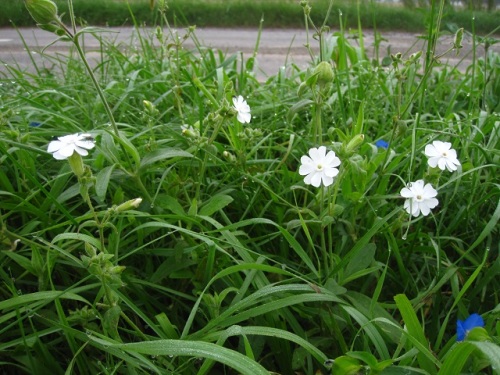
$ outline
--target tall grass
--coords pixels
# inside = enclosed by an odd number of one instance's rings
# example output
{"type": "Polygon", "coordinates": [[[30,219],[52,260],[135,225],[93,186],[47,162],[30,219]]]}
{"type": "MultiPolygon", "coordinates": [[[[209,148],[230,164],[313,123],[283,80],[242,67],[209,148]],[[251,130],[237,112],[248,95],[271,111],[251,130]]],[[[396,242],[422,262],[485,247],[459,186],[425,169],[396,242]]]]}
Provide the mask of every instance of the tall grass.
{"type": "MultiPolygon", "coordinates": [[[[312,55],[310,68],[302,70],[292,64],[260,83],[253,72],[254,58],[247,60],[199,45],[194,30],[187,34],[197,46],[188,51],[169,26],[168,13],[160,13],[157,29],[126,48],[102,38],[101,61],[94,69],[85,64],[85,55],[46,56],[59,70],[33,66],[28,72],[10,64],[0,83],[0,239],[1,243],[0,360],[4,373],[52,374],[207,374],[328,373],[419,374],[498,373],[500,355],[498,322],[499,290],[498,223],[500,212],[498,181],[500,105],[500,55],[490,52],[485,59],[475,59],[464,72],[439,62],[433,52],[443,14],[438,6],[433,9],[425,32],[429,46],[418,55],[393,55],[388,67],[367,58],[365,49],[351,43],[343,24],[336,33],[314,20],[316,9],[304,1],[302,10],[312,42],[321,41],[320,56],[312,55]],[[339,174],[332,185],[318,188],[305,184],[298,172],[303,154],[323,144],[340,158],[339,174]],[[52,138],[78,132],[91,134],[97,146],[82,158],[86,169],[76,176],[67,160],[56,160],[46,150],[52,138]],[[437,189],[439,204],[428,216],[410,217],[403,208],[402,187],[423,178],[437,189]],[[462,165],[453,173],[430,168],[423,149],[434,140],[451,142],[462,165]],[[463,342],[457,343],[456,322],[474,312],[482,315],[486,326],[472,329],[463,342]],[[238,94],[246,98],[253,114],[249,125],[238,122],[232,100],[238,94]],[[375,145],[385,139],[387,146],[375,145]]],[[[75,25],[52,24],[74,44],[76,53],[83,39],[100,33],[92,27],[74,34],[75,25]]],[[[477,49],[485,41],[473,34],[477,49]]]]}

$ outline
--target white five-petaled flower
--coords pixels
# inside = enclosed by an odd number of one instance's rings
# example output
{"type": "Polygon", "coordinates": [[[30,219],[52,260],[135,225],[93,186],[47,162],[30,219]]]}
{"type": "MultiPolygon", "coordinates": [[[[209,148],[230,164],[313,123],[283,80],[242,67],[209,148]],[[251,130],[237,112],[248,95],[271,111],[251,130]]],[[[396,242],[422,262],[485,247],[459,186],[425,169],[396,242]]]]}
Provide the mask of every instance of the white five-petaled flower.
{"type": "Polygon", "coordinates": [[[438,167],[442,170],[449,169],[447,170],[451,172],[455,171],[460,164],[459,160],[457,158],[457,154],[455,150],[451,148],[451,143],[447,142],[437,141],[433,141],[433,143],[426,145],[425,150],[425,154],[428,158],[428,164],[433,168],[438,167]]]}
{"type": "Polygon", "coordinates": [[[404,188],[402,189],[400,193],[402,197],[407,198],[404,203],[404,207],[407,212],[415,217],[419,216],[421,212],[423,216],[427,216],[433,208],[437,206],[439,202],[435,197],[437,196],[437,191],[428,183],[424,185],[424,180],[417,180],[417,181],[409,184],[404,188]]]}
{"type": "Polygon", "coordinates": [[[58,160],[63,160],[68,158],[73,155],[75,151],[82,156],[88,156],[88,150],[92,149],[95,145],[95,144],[90,134],[83,134],[78,133],[59,137],[55,140],[50,142],[48,146],[48,152],[53,154],[54,158],[58,160]]]}
{"type": "Polygon", "coordinates": [[[251,119],[250,107],[249,106],[242,96],[241,95],[237,97],[233,97],[233,100],[234,108],[237,112],[237,120],[241,123],[250,123],[251,119]]]}
{"type": "Polygon", "coordinates": [[[301,164],[299,170],[299,175],[305,175],[304,182],[315,187],[319,187],[322,182],[324,186],[329,186],[333,183],[334,177],[338,176],[339,170],[336,168],[342,163],[336,155],[334,151],[325,152],[327,151],[325,146],[321,146],[318,148],[311,148],[309,151],[309,156],[305,155],[301,157],[301,164]]]}

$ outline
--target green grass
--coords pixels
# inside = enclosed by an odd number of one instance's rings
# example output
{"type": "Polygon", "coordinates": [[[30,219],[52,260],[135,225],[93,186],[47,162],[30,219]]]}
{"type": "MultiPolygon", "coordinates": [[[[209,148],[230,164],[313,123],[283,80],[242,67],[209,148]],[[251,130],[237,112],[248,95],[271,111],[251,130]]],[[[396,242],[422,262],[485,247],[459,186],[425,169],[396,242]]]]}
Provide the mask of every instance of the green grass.
{"type": "MultiPolygon", "coordinates": [[[[259,1],[237,0],[214,1],[198,0],[168,0],[167,17],[172,25],[183,27],[190,25],[220,27],[258,27],[261,18],[264,17],[264,27],[284,27],[300,28],[304,27],[304,19],[297,1],[259,1]]],[[[365,28],[376,27],[383,30],[421,31],[421,27],[429,17],[429,9],[421,8],[407,8],[399,6],[387,6],[364,0],[360,2],[359,11],[360,19],[365,28]]],[[[131,25],[133,21],[125,1],[74,0],[74,8],[80,22],[95,25],[121,26],[126,24],[131,25]]],[[[443,25],[453,24],[471,31],[474,26],[476,33],[485,34],[498,30],[499,12],[477,11],[473,12],[449,7],[444,14],[443,25]],[[475,25],[471,23],[475,16],[475,25]]],[[[21,1],[0,0],[1,13],[0,18],[0,26],[9,26],[14,23],[17,27],[34,25],[21,1]]],[[[331,28],[340,28],[339,13],[341,11],[344,24],[349,28],[356,28],[358,20],[358,7],[356,1],[334,1],[333,9],[327,23],[331,28]]],[[[154,25],[159,17],[156,11],[151,11],[149,0],[135,0],[129,2],[131,10],[138,24],[154,25]]],[[[311,16],[316,23],[321,24],[329,6],[329,0],[317,0],[312,3],[315,10],[311,16]]],[[[67,0],[56,0],[61,13],[68,14],[67,0]]]]}
{"type": "MultiPolygon", "coordinates": [[[[80,40],[75,38],[72,56],[46,56],[55,69],[34,64],[27,72],[12,63],[0,77],[0,363],[5,373],[20,374],[294,374],[351,374],[366,370],[373,374],[499,374],[499,241],[500,55],[491,52],[486,59],[475,59],[465,71],[437,63],[425,49],[421,56],[373,62],[344,29],[322,35],[322,57],[333,69],[315,70],[320,58],[313,54],[309,70],[292,65],[260,82],[253,71],[253,61],[198,45],[195,33],[190,35],[197,47],[188,51],[174,37],[163,18],[158,18],[159,30],[128,46],[102,40],[101,63],[89,71],[78,54],[80,40]],[[320,189],[306,184],[298,172],[302,155],[323,144],[342,160],[334,184],[320,189]],[[55,160],[46,148],[54,136],[90,132],[97,144],[83,160],[86,172],[76,177],[66,160],[55,160]],[[409,218],[399,192],[408,182],[424,179],[437,189],[439,204],[428,217],[409,218]],[[452,143],[462,166],[454,173],[429,168],[423,149],[435,139],[452,143]],[[456,323],[475,311],[485,319],[485,327],[472,330],[464,342],[456,343],[456,323]],[[250,125],[237,122],[232,97],[244,95],[253,112],[250,125]],[[382,138],[391,144],[388,150],[374,146],[382,138]],[[134,208],[129,201],[142,197],[142,204],[134,208]],[[330,371],[327,359],[336,359],[330,371]]],[[[426,39],[434,41],[436,25],[443,20],[434,8],[426,39]]],[[[313,3],[312,18],[320,11],[313,3]]],[[[71,29],[61,31],[72,38],[71,29]]]]}

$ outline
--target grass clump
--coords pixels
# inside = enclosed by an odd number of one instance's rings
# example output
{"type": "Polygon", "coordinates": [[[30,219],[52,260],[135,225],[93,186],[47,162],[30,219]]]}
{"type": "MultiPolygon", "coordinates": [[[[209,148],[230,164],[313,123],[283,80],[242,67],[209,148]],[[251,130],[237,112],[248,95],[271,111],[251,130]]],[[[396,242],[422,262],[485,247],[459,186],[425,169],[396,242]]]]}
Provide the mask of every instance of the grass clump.
{"type": "MultiPolygon", "coordinates": [[[[162,13],[154,32],[138,34],[139,42],[124,47],[102,37],[101,61],[92,69],[81,47],[86,37],[100,37],[98,28],[77,29],[75,17],[68,27],[57,18],[40,26],[66,38],[74,47],[73,55],[45,57],[61,70],[49,70],[35,63],[30,71],[9,65],[0,85],[0,162],[1,324],[0,362],[7,373],[224,374],[321,373],[345,374],[367,370],[373,373],[497,373],[499,356],[498,307],[498,222],[500,215],[498,180],[500,56],[492,52],[463,71],[441,64],[433,52],[444,4],[435,9],[427,30],[427,49],[413,55],[392,55],[388,64],[367,58],[365,49],[351,43],[343,27],[334,33],[313,20],[314,9],[305,1],[302,7],[307,28],[319,45],[320,55],[311,54],[311,67],[304,70],[292,65],[259,83],[253,70],[255,56],[247,60],[199,45],[193,27],[180,40],[162,13]],[[193,51],[182,45],[188,37],[197,44],[193,51]]],[[[460,51],[461,29],[447,54],[460,51]]]]}

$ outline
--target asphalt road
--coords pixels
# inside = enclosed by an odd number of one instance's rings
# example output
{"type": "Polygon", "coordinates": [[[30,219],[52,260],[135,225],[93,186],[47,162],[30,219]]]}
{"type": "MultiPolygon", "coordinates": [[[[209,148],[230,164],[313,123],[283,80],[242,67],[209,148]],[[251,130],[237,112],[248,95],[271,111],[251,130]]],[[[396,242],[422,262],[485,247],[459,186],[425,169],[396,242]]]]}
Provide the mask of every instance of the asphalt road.
{"type": "MultiPolygon", "coordinates": [[[[45,66],[49,67],[54,64],[44,59],[43,55],[67,54],[69,43],[60,41],[49,46],[55,39],[55,35],[36,28],[24,28],[17,30],[8,28],[0,29],[0,66],[0,78],[7,69],[5,64],[14,64],[21,69],[32,70],[32,64],[26,49],[31,51],[38,64],[45,60],[45,66]]],[[[277,74],[280,68],[291,62],[302,68],[307,67],[311,60],[308,51],[304,46],[307,42],[307,35],[304,30],[294,29],[264,29],[261,36],[257,57],[257,73],[260,78],[277,74]]],[[[243,53],[244,58],[251,56],[255,48],[258,37],[258,29],[236,29],[200,28],[194,33],[202,46],[219,49],[229,54],[239,52],[243,53]]],[[[394,32],[383,32],[381,37],[385,38],[380,45],[380,57],[384,57],[390,53],[400,52],[406,55],[425,48],[425,42],[414,33],[394,32]]],[[[108,38],[122,44],[124,50],[131,50],[138,45],[137,35],[133,28],[109,28],[101,34],[104,38],[108,38]]],[[[472,44],[470,38],[465,37],[464,46],[458,57],[452,52],[440,60],[457,66],[463,70],[470,64],[472,53],[472,44]]],[[[91,60],[98,58],[99,43],[97,39],[90,35],[86,35],[84,45],[91,60]]],[[[364,33],[364,43],[370,57],[374,57],[374,34],[367,29],[364,33]]],[[[443,52],[450,47],[453,39],[453,35],[447,35],[439,38],[438,53],[443,52]]],[[[315,53],[318,53],[318,42],[309,36],[309,42],[315,53]]],[[[195,45],[192,39],[187,39],[184,44],[185,48],[192,49],[195,45]]],[[[175,33],[181,38],[186,32],[182,28],[175,33]]],[[[477,52],[480,56],[484,55],[483,49],[478,47],[477,52]]],[[[353,38],[350,42],[357,46],[357,40],[353,38]]],[[[500,45],[495,45],[496,52],[500,52],[500,45]]]]}

